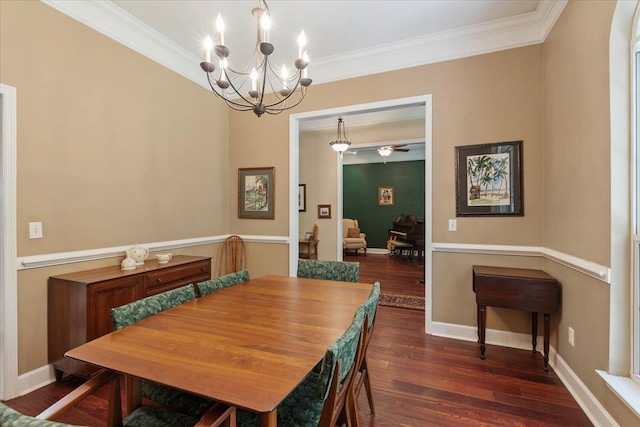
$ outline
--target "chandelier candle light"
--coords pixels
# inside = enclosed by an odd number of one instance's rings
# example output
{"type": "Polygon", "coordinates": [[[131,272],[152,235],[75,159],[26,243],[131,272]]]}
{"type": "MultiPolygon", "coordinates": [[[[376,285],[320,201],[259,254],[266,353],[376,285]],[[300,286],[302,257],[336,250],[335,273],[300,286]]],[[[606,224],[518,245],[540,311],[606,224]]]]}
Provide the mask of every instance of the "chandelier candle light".
{"type": "Polygon", "coordinates": [[[257,25],[257,40],[253,57],[244,69],[237,71],[230,67],[228,61],[231,51],[225,44],[224,32],[225,28],[224,22],[219,14],[216,20],[216,28],[218,35],[217,44],[214,48],[212,40],[208,35],[204,41],[205,61],[200,63],[201,68],[206,72],[207,80],[214,94],[224,100],[229,107],[239,111],[252,111],[259,117],[264,113],[277,114],[296,106],[305,98],[307,87],[313,82],[308,76],[309,57],[304,48],[306,44],[306,37],[303,30],[298,38],[298,57],[293,63],[296,70],[294,75],[290,76],[289,69],[283,63],[279,75],[274,71],[269,62],[269,56],[274,52],[274,46],[269,42],[270,14],[266,0],[260,0],[259,6],[251,10],[257,25]],[[211,61],[211,52],[212,48],[219,59],[219,72],[217,80],[213,75],[217,68],[211,61]],[[273,91],[275,99],[273,102],[265,102],[265,91],[273,91]]]}

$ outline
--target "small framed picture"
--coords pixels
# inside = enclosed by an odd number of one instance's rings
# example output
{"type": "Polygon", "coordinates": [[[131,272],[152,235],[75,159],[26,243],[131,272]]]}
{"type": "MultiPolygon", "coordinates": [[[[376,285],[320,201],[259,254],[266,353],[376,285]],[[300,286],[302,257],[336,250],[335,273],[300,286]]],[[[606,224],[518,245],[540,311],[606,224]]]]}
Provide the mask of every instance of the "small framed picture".
{"type": "Polygon", "coordinates": [[[306,184],[299,184],[298,199],[298,208],[299,212],[306,212],[306,184]]]}
{"type": "Polygon", "coordinates": [[[313,241],[314,239],[314,237],[313,232],[305,232],[305,240],[309,241],[313,241]]]}
{"type": "Polygon", "coordinates": [[[378,192],[377,196],[378,200],[378,206],[394,206],[394,186],[383,186],[378,188],[378,192]]]}
{"type": "Polygon", "coordinates": [[[323,219],[330,219],[331,217],[331,205],[318,205],[318,218],[323,219]]]}
{"type": "Polygon", "coordinates": [[[265,219],[274,219],[275,194],[274,167],[265,167],[261,168],[238,168],[238,218],[265,219]]]}

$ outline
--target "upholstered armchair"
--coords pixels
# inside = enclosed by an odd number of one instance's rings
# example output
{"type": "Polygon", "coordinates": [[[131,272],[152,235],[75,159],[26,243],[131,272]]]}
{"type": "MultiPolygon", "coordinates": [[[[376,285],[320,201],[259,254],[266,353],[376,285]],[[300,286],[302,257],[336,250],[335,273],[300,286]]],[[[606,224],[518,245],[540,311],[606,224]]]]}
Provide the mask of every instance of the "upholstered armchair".
{"type": "Polygon", "coordinates": [[[363,249],[366,256],[367,243],[366,240],[366,234],[360,232],[358,221],[354,219],[343,218],[343,252],[346,252],[348,250],[355,250],[357,255],[359,249],[363,249]]]}

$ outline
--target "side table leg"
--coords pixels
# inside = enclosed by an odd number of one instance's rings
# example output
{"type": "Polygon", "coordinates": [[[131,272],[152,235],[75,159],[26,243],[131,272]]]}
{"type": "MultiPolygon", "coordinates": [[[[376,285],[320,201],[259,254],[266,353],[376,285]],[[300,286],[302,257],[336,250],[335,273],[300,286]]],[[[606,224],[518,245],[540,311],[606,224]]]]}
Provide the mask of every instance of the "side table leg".
{"type": "Polygon", "coordinates": [[[548,371],[549,351],[550,329],[550,314],[545,312],[544,317],[544,371],[548,371]]]}
{"type": "Polygon", "coordinates": [[[536,312],[532,312],[532,352],[534,353],[536,352],[537,342],[538,313],[536,312]]]}
{"type": "Polygon", "coordinates": [[[480,332],[480,345],[481,353],[480,357],[483,361],[485,359],[485,355],[486,321],[486,305],[479,305],[480,316],[480,320],[479,324],[480,332]]]}
{"type": "Polygon", "coordinates": [[[480,335],[481,323],[480,306],[481,305],[477,304],[477,342],[480,343],[480,335]]]}

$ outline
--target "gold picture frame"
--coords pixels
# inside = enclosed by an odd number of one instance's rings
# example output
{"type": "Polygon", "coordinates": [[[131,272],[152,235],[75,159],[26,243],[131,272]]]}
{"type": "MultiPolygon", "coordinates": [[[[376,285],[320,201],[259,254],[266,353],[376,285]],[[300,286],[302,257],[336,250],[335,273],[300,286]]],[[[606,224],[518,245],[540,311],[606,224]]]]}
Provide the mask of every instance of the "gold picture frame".
{"type": "Polygon", "coordinates": [[[377,194],[378,206],[393,206],[395,201],[394,190],[394,186],[382,186],[378,188],[377,194]]]}

